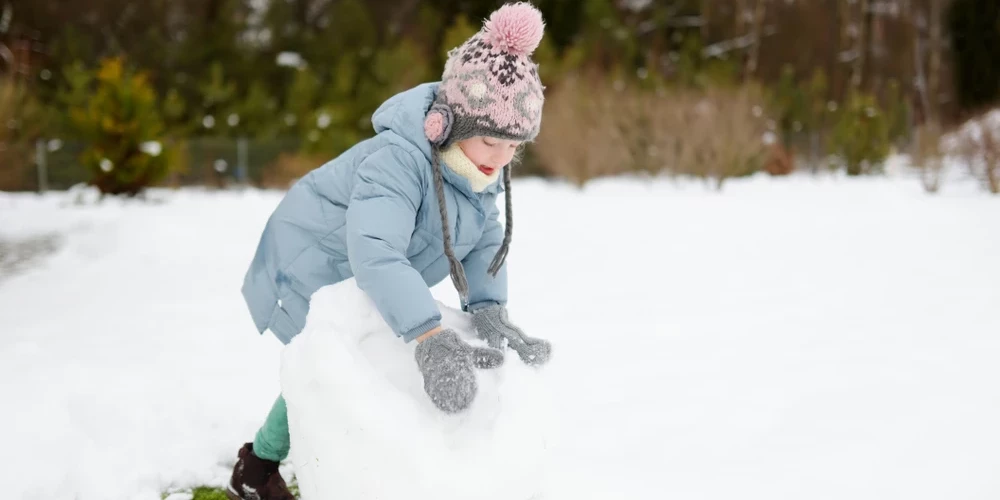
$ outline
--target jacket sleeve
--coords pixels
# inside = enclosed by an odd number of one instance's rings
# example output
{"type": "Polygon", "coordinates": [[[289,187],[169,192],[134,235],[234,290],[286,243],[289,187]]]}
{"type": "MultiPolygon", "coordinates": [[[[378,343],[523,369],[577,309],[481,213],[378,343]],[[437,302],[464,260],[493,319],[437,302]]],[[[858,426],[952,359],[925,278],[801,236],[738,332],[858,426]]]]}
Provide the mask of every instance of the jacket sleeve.
{"type": "Polygon", "coordinates": [[[468,310],[473,311],[481,307],[496,304],[506,305],[507,299],[508,285],[507,276],[507,262],[503,264],[497,273],[496,277],[491,276],[487,271],[503,241],[504,229],[499,220],[499,210],[494,202],[487,212],[486,225],[482,237],[474,248],[462,261],[469,287],[468,310]]]}
{"type": "Polygon", "coordinates": [[[383,318],[397,335],[410,342],[440,324],[441,315],[426,283],[405,256],[415,226],[417,213],[422,199],[423,185],[415,160],[399,147],[388,146],[372,154],[359,165],[355,174],[354,184],[346,215],[346,240],[350,265],[359,287],[372,299],[383,318]]]}

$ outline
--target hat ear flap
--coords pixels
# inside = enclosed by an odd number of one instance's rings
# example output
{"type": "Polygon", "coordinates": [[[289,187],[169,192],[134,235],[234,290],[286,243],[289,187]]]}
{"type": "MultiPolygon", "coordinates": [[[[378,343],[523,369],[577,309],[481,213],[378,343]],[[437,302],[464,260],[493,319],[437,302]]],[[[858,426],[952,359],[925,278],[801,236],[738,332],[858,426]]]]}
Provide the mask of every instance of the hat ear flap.
{"type": "Polygon", "coordinates": [[[446,104],[436,103],[431,107],[424,120],[424,130],[426,138],[434,145],[439,147],[445,144],[451,132],[453,120],[453,115],[451,109],[446,104]]]}

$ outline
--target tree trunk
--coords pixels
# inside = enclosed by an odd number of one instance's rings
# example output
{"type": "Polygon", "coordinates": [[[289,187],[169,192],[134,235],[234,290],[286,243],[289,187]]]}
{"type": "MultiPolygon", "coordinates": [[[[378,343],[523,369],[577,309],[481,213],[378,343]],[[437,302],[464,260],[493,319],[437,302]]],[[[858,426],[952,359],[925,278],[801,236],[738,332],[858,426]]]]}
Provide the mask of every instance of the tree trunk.
{"type": "MultiPolygon", "coordinates": [[[[749,0],[735,0],[735,10],[734,12],[735,20],[734,38],[742,37],[747,34],[747,30],[744,15],[746,8],[746,2],[749,0]]],[[[745,71],[746,61],[746,56],[742,49],[737,54],[744,58],[739,60],[742,62],[742,70],[745,71]]],[[[745,78],[745,75],[741,75],[741,78],[745,78]]]]}
{"type": "Polygon", "coordinates": [[[870,0],[860,0],[860,10],[857,16],[857,33],[854,47],[856,52],[852,72],[851,81],[851,85],[855,90],[860,89],[863,81],[864,71],[867,57],[867,49],[869,34],[869,23],[870,19],[869,8],[870,0]]]}
{"type": "Polygon", "coordinates": [[[939,106],[941,60],[942,44],[942,21],[941,0],[930,0],[929,15],[930,54],[928,67],[927,84],[928,103],[930,107],[927,115],[937,123],[940,119],[939,106]]]}
{"type": "Polygon", "coordinates": [[[746,9],[746,0],[736,0],[735,15],[735,32],[737,37],[745,34],[745,26],[744,13],[746,9]]]}
{"type": "Polygon", "coordinates": [[[711,16],[711,0],[701,0],[701,6],[700,10],[701,12],[702,22],[700,29],[701,42],[703,46],[707,45],[709,37],[709,27],[711,16]]]}
{"type": "Polygon", "coordinates": [[[753,77],[757,70],[762,39],[762,31],[766,8],[765,0],[755,0],[755,6],[751,29],[753,40],[745,70],[745,74],[744,79],[749,79],[753,77]]]}
{"type": "Polygon", "coordinates": [[[924,46],[923,35],[918,24],[913,27],[914,39],[914,62],[916,87],[920,100],[922,122],[927,123],[933,123],[931,105],[928,90],[928,79],[924,67],[924,59],[926,50],[924,46]]]}
{"type": "Polygon", "coordinates": [[[842,53],[848,52],[853,46],[853,42],[850,35],[850,27],[852,23],[852,16],[850,4],[850,0],[839,0],[836,2],[837,10],[837,16],[836,18],[839,22],[839,45],[833,53],[835,57],[832,67],[833,71],[831,74],[831,95],[835,98],[839,95],[846,95],[846,89],[841,85],[850,84],[850,72],[840,58],[842,53]]]}

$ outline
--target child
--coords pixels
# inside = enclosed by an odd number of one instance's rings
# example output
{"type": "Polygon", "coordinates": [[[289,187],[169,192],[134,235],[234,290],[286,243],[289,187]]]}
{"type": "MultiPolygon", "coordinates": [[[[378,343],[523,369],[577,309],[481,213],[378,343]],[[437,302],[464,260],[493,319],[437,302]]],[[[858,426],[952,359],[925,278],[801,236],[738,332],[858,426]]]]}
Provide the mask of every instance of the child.
{"type": "MultiPolygon", "coordinates": [[[[423,84],[388,99],[372,115],[376,134],[305,176],[290,189],[267,222],[242,290],[259,333],[268,329],[286,345],[303,329],[311,295],[319,288],[353,277],[392,329],[405,342],[416,341],[415,358],[428,398],[442,411],[452,413],[468,408],[476,394],[474,368],[493,368],[503,363],[503,346],[510,346],[526,364],[541,365],[550,357],[550,343],[527,336],[508,320],[506,259],[512,231],[510,163],[521,144],[538,136],[544,92],[531,56],[543,34],[542,14],[527,3],[507,4],[493,13],[480,32],[449,53],[441,82],[423,84]],[[464,310],[472,313],[477,332],[491,347],[472,347],[440,324],[441,316],[429,289],[450,274],[464,310]],[[498,221],[497,197],[502,190],[506,204],[505,226],[498,221]]],[[[241,447],[228,492],[230,499],[282,500],[293,499],[278,471],[278,463],[288,455],[290,441],[284,400],[279,396],[254,441],[241,447]]]]}

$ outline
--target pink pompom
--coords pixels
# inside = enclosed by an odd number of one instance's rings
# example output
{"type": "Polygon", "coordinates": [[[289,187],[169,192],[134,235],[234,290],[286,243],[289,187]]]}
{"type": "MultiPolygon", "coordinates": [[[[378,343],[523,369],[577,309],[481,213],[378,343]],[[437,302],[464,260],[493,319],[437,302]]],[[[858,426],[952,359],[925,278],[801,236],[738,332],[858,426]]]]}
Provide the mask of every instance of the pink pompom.
{"type": "Polygon", "coordinates": [[[506,4],[494,12],[484,26],[485,34],[494,47],[515,55],[529,55],[537,48],[541,41],[544,30],[544,25],[541,13],[533,5],[523,2],[511,4],[506,4]]]}
{"type": "Polygon", "coordinates": [[[425,135],[429,141],[434,142],[440,140],[443,133],[444,132],[445,122],[443,115],[438,112],[430,112],[426,118],[424,124],[424,129],[425,135]]]}

